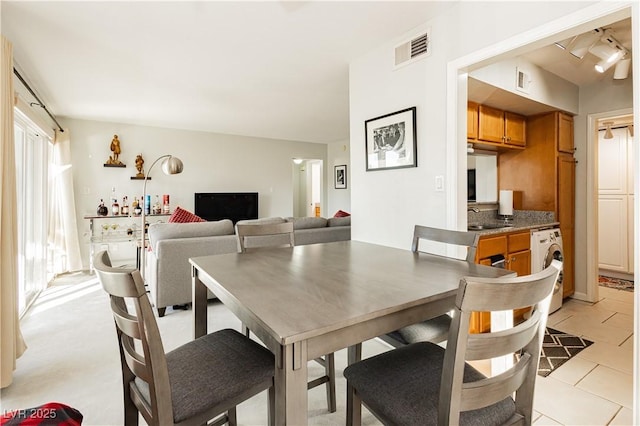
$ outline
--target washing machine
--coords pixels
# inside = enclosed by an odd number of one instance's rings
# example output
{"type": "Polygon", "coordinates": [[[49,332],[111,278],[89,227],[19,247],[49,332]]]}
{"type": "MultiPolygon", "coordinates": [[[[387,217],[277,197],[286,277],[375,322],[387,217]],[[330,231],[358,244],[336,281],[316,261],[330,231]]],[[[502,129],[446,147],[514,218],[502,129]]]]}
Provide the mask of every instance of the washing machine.
{"type": "MultiPolygon", "coordinates": [[[[563,261],[562,240],[560,229],[554,228],[543,230],[533,231],[531,234],[531,273],[535,273],[541,271],[551,264],[553,260],[563,261]]],[[[561,270],[557,283],[554,288],[553,294],[550,305],[550,313],[554,312],[561,308],[563,297],[563,274],[561,270]]]]}

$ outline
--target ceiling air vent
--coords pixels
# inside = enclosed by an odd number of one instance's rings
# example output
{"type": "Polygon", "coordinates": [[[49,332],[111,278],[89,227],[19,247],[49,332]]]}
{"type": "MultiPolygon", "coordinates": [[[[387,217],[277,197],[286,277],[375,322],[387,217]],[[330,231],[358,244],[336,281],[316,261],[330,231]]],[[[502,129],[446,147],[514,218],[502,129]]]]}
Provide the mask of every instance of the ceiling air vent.
{"type": "Polygon", "coordinates": [[[395,67],[403,66],[416,60],[428,56],[431,52],[431,45],[430,28],[427,31],[399,45],[395,49],[395,67]]]}

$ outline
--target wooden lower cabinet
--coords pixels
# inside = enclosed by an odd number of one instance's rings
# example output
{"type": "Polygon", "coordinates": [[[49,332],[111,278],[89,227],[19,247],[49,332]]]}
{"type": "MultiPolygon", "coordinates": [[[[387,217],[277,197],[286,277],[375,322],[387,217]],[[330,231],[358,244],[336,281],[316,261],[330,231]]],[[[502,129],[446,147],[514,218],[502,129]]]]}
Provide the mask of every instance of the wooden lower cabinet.
{"type": "MultiPolygon", "coordinates": [[[[505,268],[512,271],[516,272],[518,276],[530,274],[531,268],[530,231],[509,233],[480,237],[476,254],[476,263],[491,266],[493,256],[503,256],[505,260],[505,268]]],[[[490,319],[490,313],[486,312],[477,312],[472,315],[470,326],[470,332],[475,333],[480,333],[489,331],[491,326],[490,319]]],[[[524,314],[531,309],[528,307],[524,307],[514,311],[514,321],[521,319],[524,314]]]]}

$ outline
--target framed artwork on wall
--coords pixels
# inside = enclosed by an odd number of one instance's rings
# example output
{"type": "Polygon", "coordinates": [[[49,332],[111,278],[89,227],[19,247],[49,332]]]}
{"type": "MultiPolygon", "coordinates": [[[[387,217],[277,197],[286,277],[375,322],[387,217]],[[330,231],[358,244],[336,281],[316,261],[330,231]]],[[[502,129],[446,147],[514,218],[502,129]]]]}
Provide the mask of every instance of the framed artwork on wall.
{"type": "Polygon", "coordinates": [[[366,165],[367,171],[413,167],[417,167],[416,109],[416,107],[412,107],[371,119],[365,121],[366,165]]]}
{"type": "Polygon", "coordinates": [[[334,167],[334,185],[335,189],[347,189],[347,165],[339,165],[334,167]]]}

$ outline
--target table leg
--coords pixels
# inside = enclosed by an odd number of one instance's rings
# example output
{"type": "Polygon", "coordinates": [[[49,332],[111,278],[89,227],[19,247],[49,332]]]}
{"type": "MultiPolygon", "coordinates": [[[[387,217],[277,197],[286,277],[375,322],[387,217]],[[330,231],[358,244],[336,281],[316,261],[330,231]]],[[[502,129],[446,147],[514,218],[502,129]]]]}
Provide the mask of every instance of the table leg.
{"type": "MultiPolygon", "coordinates": [[[[354,395],[353,388],[347,384],[347,417],[346,421],[348,426],[361,423],[361,403],[359,401],[354,401],[354,395]]],[[[360,343],[348,347],[348,366],[361,360],[362,354],[362,344],[360,343]]]]}
{"type": "Polygon", "coordinates": [[[192,303],[194,323],[194,339],[196,339],[207,334],[207,288],[198,277],[198,269],[192,266],[192,303]]]}
{"type": "Polygon", "coordinates": [[[282,347],[281,354],[276,355],[275,386],[276,399],[275,404],[275,425],[306,425],[308,421],[307,360],[306,342],[298,342],[293,344],[282,347]]]}

